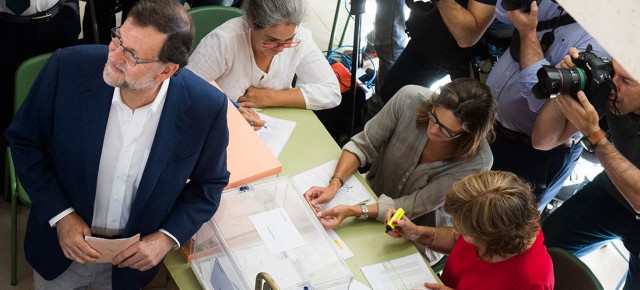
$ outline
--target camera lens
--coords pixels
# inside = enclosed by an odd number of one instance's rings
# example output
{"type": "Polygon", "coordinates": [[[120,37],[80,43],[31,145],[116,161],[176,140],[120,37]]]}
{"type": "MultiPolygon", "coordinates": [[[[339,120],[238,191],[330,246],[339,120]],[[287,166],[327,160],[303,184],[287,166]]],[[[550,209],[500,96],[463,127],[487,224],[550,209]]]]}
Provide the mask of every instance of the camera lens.
{"type": "Polygon", "coordinates": [[[585,89],[586,85],[586,75],[584,70],[577,67],[572,69],[558,68],[551,66],[544,66],[537,71],[538,82],[532,89],[532,90],[537,99],[546,99],[552,96],[550,95],[565,94],[569,94],[575,96],[577,92],[585,89]]]}

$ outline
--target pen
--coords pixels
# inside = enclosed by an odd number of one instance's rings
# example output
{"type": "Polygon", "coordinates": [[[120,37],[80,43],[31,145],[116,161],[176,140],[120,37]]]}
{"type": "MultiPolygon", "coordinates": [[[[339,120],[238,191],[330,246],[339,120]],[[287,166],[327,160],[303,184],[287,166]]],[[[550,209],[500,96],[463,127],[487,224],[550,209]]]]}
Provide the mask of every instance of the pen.
{"type": "MultiPolygon", "coordinates": [[[[243,113],[248,114],[246,115],[253,116],[249,112],[234,101],[231,99],[229,99],[235,107],[243,113]]],[[[252,127],[254,127],[254,122],[250,122],[249,125],[252,127]]],[[[263,125],[262,127],[266,129],[267,127],[263,125]]]]}
{"type": "Polygon", "coordinates": [[[388,222],[386,225],[385,231],[385,235],[386,234],[395,228],[395,226],[393,223],[393,221],[399,220],[403,217],[404,213],[404,211],[402,208],[398,208],[398,209],[388,222]]]}

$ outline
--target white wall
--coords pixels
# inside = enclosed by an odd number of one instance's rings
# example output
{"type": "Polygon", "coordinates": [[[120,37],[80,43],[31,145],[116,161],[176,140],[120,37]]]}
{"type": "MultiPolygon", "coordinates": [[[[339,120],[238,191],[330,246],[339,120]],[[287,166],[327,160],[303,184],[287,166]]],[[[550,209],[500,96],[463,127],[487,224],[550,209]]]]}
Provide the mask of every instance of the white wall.
{"type": "Polygon", "coordinates": [[[636,80],[640,80],[640,1],[636,0],[557,0],[574,18],[581,25],[629,72],[634,76],[636,80]]]}

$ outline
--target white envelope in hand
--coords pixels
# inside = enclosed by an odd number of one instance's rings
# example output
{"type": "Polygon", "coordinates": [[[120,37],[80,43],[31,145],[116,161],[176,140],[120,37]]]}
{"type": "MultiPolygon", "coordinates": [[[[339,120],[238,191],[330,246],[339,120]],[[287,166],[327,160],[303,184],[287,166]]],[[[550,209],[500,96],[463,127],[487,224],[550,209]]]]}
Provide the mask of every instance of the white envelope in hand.
{"type": "Polygon", "coordinates": [[[140,240],[140,234],[137,234],[129,238],[117,239],[108,239],[100,238],[89,236],[85,236],[85,239],[90,246],[96,250],[101,253],[101,257],[95,262],[100,263],[111,263],[114,258],[121,252],[127,248],[140,240]]]}

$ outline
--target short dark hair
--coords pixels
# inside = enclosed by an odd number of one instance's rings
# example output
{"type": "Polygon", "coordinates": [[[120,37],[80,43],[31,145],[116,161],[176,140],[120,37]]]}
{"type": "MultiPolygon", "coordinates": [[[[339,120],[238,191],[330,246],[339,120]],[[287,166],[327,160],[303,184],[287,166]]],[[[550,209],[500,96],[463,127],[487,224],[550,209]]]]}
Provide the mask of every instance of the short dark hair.
{"type": "Polygon", "coordinates": [[[441,107],[452,111],[455,117],[460,120],[464,129],[468,132],[462,135],[453,140],[454,154],[448,159],[454,161],[464,160],[476,155],[482,142],[486,140],[492,141],[494,137],[493,124],[495,119],[497,106],[489,88],[478,80],[467,78],[460,78],[446,84],[439,89],[439,91],[434,92],[430,98],[419,106],[416,119],[417,125],[422,126],[426,126],[429,122],[428,113],[435,107],[441,107]]]}
{"type": "Polygon", "coordinates": [[[183,67],[188,64],[189,53],[193,42],[194,34],[191,18],[183,7],[175,0],[144,0],[137,2],[127,16],[136,25],[146,27],[150,26],[167,36],[158,58],[162,62],[166,63],[171,62],[183,67]]]}

